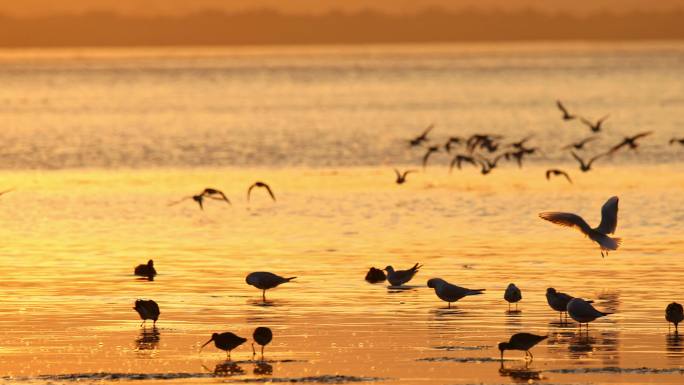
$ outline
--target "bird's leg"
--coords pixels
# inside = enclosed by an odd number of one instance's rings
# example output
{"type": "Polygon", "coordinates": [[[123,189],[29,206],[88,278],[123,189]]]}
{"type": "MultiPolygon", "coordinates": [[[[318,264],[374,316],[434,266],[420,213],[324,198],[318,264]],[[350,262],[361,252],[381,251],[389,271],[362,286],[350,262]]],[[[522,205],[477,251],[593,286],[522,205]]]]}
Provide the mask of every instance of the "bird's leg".
{"type": "Polygon", "coordinates": [[[140,324],[140,327],[143,327],[144,323],[145,325],[146,320],[142,320],[144,321],[140,324]]]}
{"type": "Polygon", "coordinates": [[[533,354],[529,351],[526,352],[529,354],[530,358],[530,362],[532,362],[534,358],[533,359],[533,354]]]}
{"type": "Polygon", "coordinates": [[[561,325],[563,325],[563,312],[559,312],[559,320],[561,325]]]}
{"type": "Polygon", "coordinates": [[[251,344],[253,352],[253,353],[252,357],[253,359],[256,354],[255,348],[254,347],[254,343],[251,344]]]}
{"type": "Polygon", "coordinates": [[[266,290],[264,289],[262,292],[262,298],[264,303],[266,302],[265,293],[266,290]]]}
{"type": "Polygon", "coordinates": [[[231,350],[228,350],[227,353],[227,357],[229,361],[231,358],[231,350]]]}
{"type": "Polygon", "coordinates": [[[450,309],[450,306],[451,302],[448,302],[448,309],[450,309]]]}
{"type": "Polygon", "coordinates": [[[510,303],[508,303],[508,312],[510,312],[511,311],[510,307],[510,303]]]}
{"type": "Polygon", "coordinates": [[[265,346],[262,345],[261,350],[261,358],[263,362],[264,360],[264,350],[265,346]]]}
{"type": "Polygon", "coordinates": [[[518,306],[516,301],[515,308],[516,313],[518,310],[518,306]]]}

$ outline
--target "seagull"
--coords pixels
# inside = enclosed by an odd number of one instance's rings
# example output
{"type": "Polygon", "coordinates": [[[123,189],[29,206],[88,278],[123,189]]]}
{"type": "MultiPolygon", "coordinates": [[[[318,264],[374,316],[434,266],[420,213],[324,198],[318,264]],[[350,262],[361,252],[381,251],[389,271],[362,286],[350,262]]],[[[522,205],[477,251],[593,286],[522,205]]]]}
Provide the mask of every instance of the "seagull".
{"type": "Polygon", "coordinates": [[[476,167],[477,167],[477,163],[473,157],[459,154],[457,154],[452,160],[450,164],[450,172],[451,172],[455,164],[459,170],[461,169],[461,165],[463,162],[467,162],[471,164],[476,167]]]}
{"type": "Polygon", "coordinates": [[[444,145],[444,148],[447,153],[450,153],[451,148],[452,144],[459,144],[463,142],[464,140],[463,138],[459,137],[450,137],[444,145]]]}
{"type": "Polygon", "coordinates": [[[430,146],[427,151],[423,157],[422,161],[423,169],[425,169],[429,158],[432,153],[439,152],[439,147],[437,146],[430,146]]]}
{"type": "Polygon", "coordinates": [[[376,267],[371,267],[367,273],[365,277],[366,281],[373,284],[376,283],[385,281],[387,278],[383,270],[375,268],[376,267]]]}
{"type": "Polygon", "coordinates": [[[669,144],[672,145],[676,143],[681,144],[679,145],[684,145],[684,138],[672,138],[671,140],[670,138],[669,144]]]}
{"type": "MultiPolygon", "coordinates": [[[[262,361],[264,356],[264,347],[272,341],[273,335],[271,329],[267,327],[257,327],[253,333],[253,340],[261,346],[261,355],[262,361]]],[[[254,346],[252,342],[253,358],[256,353],[254,346]]]]}
{"type": "Polygon", "coordinates": [[[671,302],[666,308],[665,317],[668,322],[668,333],[670,329],[669,323],[673,323],[675,327],[675,334],[678,334],[678,324],[684,320],[684,309],[681,304],[675,302],[671,302]]]}
{"type": "Polygon", "coordinates": [[[593,133],[597,133],[601,131],[602,125],[605,120],[609,117],[609,115],[605,115],[605,116],[601,118],[595,123],[593,123],[587,119],[580,117],[580,121],[589,127],[593,133]]]}
{"type": "Polygon", "coordinates": [[[580,298],[574,298],[567,304],[567,312],[572,319],[579,323],[580,329],[582,323],[587,324],[588,329],[588,323],[593,321],[601,317],[606,316],[613,313],[607,313],[599,311],[592,306],[591,303],[580,298]]]}
{"type": "Polygon", "coordinates": [[[275,203],[276,199],[269,185],[263,182],[259,181],[257,181],[249,187],[247,194],[247,199],[249,203],[252,189],[256,187],[265,188],[270,196],[275,203]]]}
{"type": "Polygon", "coordinates": [[[513,283],[510,283],[506,289],[504,294],[504,298],[508,303],[508,310],[510,313],[510,304],[515,302],[516,306],[516,312],[517,310],[517,302],[519,302],[522,298],[521,290],[513,283]]]}
{"type": "Polygon", "coordinates": [[[580,163],[580,170],[583,172],[587,172],[592,169],[591,168],[593,162],[602,157],[607,155],[607,153],[600,154],[590,158],[588,162],[586,162],[581,158],[573,151],[571,151],[572,156],[580,163]]]}
{"type": "Polygon", "coordinates": [[[240,337],[230,332],[226,332],[222,333],[213,333],[210,340],[203,344],[200,348],[201,353],[202,348],[208,344],[213,341],[216,348],[226,351],[229,359],[230,359],[230,354],[232,350],[246,342],[247,340],[246,338],[240,337]]]}
{"type": "Polygon", "coordinates": [[[171,206],[177,204],[187,199],[192,199],[198,203],[199,207],[203,210],[203,202],[205,198],[224,201],[231,205],[230,201],[223,192],[214,188],[206,188],[200,193],[192,196],[188,196],[174,202],[172,202],[168,205],[171,206]]]}
{"type": "Polygon", "coordinates": [[[384,269],[387,273],[387,279],[392,286],[400,286],[410,281],[422,266],[416,263],[413,267],[407,270],[401,270],[395,271],[393,267],[389,265],[384,269]]]}
{"type": "Polygon", "coordinates": [[[427,286],[434,289],[437,296],[444,301],[448,302],[449,309],[451,302],[455,302],[466,296],[483,294],[486,289],[469,289],[448,283],[448,282],[440,278],[433,278],[427,281],[427,286]]]}
{"type": "MultiPolygon", "coordinates": [[[[562,324],[562,317],[563,313],[566,313],[566,319],[567,317],[567,305],[574,297],[571,296],[565,293],[559,292],[554,288],[547,288],[546,292],[546,296],[547,302],[552,309],[559,312],[561,319],[562,324]]],[[[589,300],[588,303],[593,303],[593,301],[589,300]]]]}
{"type": "Polygon", "coordinates": [[[134,271],[134,275],[139,276],[146,277],[150,280],[154,279],[153,278],[157,273],[154,267],[154,263],[151,259],[146,263],[148,264],[141,264],[135,267],[134,271]]]}
{"type": "Polygon", "coordinates": [[[406,177],[409,173],[418,172],[415,170],[407,170],[402,173],[404,174],[400,173],[397,169],[394,169],[396,176],[396,181],[394,181],[398,184],[402,184],[406,182],[406,177]]]}
{"type": "Polygon", "coordinates": [[[614,153],[624,147],[629,145],[629,149],[636,150],[639,145],[636,141],[637,140],[644,137],[652,134],[654,132],[650,131],[648,132],[643,132],[630,137],[624,137],[623,141],[611,148],[608,153],[612,155],[614,153]]]}
{"type": "Polygon", "coordinates": [[[550,180],[551,175],[557,176],[561,176],[561,175],[565,177],[569,183],[573,183],[568,174],[564,171],[557,169],[548,169],[545,174],[547,180],[550,180]]]}
{"type": "Polygon", "coordinates": [[[616,250],[620,244],[621,238],[611,238],[607,234],[614,234],[617,224],[618,204],[619,200],[617,196],[613,196],[606,201],[602,207],[601,212],[602,218],[598,227],[592,229],[583,218],[573,213],[557,212],[541,212],[538,217],[559,225],[569,227],[575,227],[592,240],[596,242],[600,245],[602,257],[611,250],[616,250]]]}
{"type": "Polygon", "coordinates": [[[563,149],[565,150],[573,148],[576,150],[582,150],[586,144],[590,142],[598,139],[598,137],[596,136],[592,136],[587,138],[586,138],[579,141],[580,142],[575,142],[568,145],[562,148],[563,149]]]}
{"type": "Polygon", "coordinates": [[[145,324],[148,319],[153,320],[153,327],[155,326],[160,314],[160,310],[158,305],[155,301],[151,300],[145,300],[139,299],[135,301],[133,309],[136,310],[142,320],[141,327],[145,324]]]}
{"type": "Polygon", "coordinates": [[[556,104],[558,108],[563,114],[562,119],[566,121],[575,119],[577,117],[574,115],[569,114],[567,110],[561,102],[562,101],[558,100],[557,99],[556,104]]]}
{"type": "Polygon", "coordinates": [[[501,354],[501,359],[503,362],[504,350],[516,350],[525,351],[525,360],[529,356],[531,361],[533,359],[533,355],[529,350],[540,342],[548,338],[548,336],[544,336],[527,333],[517,333],[510,337],[509,342],[502,342],[498,344],[498,348],[501,354]]]}
{"type": "Polygon", "coordinates": [[[265,294],[266,290],[274,288],[284,283],[289,282],[298,277],[293,277],[285,278],[269,272],[254,272],[246,275],[246,283],[257,288],[262,290],[262,297],[264,302],[266,302],[265,294]]]}
{"type": "Polygon", "coordinates": [[[423,132],[422,134],[413,139],[409,141],[411,147],[412,146],[417,146],[428,140],[428,135],[434,127],[434,124],[430,124],[423,132]]]}

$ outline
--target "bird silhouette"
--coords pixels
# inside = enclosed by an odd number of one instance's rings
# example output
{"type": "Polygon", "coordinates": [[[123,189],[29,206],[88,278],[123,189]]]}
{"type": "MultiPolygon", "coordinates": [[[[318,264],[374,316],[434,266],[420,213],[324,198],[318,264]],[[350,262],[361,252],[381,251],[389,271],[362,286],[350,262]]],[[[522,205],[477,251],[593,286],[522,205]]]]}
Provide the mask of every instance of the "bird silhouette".
{"type": "Polygon", "coordinates": [[[447,153],[450,153],[452,145],[455,144],[461,144],[464,140],[463,138],[459,137],[450,137],[444,145],[444,148],[447,153]]]}
{"type": "Polygon", "coordinates": [[[522,296],[521,291],[514,283],[510,283],[507,287],[504,293],[504,298],[508,303],[508,310],[510,313],[510,307],[511,303],[515,303],[517,312],[517,303],[522,300],[522,296]]]}
{"type": "Polygon", "coordinates": [[[457,154],[452,160],[450,164],[450,169],[449,167],[450,173],[453,169],[453,168],[455,164],[460,171],[463,162],[466,162],[471,164],[477,168],[477,164],[474,158],[470,156],[459,154],[457,154]]]}
{"type": "Polygon", "coordinates": [[[400,171],[396,169],[394,169],[396,176],[396,181],[395,179],[396,184],[402,184],[406,182],[406,176],[410,173],[418,172],[415,170],[407,170],[402,173],[398,172],[400,171]]]}
{"type": "Polygon", "coordinates": [[[143,321],[140,326],[142,327],[146,322],[149,319],[153,320],[153,327],[155,326],[160,314],[160,310],[158,305],[155,301],[151,300],[145,300],[139,299],[135,301],[133,309],[136,310],[140,317],[143,321]]]}
{"type": "Polygon", "coordinates": [[[652,130],[648,132],[643,132],[629,137],[625,137],[621,142],[614,146],[609,150],[608,154],[613,154],[617,151],[625,147],[626,145],[629,149],[636,150],[640,145],[636,142],[637,140],[652,134],[652,130]]]}
{"type": "Polygon", "coordinates": [[[562,149],[566,150],[568,149],[583,150],[584,146],[588,143],[598,139],[598,137],[596,136],[592,136],[583,139],[578,142],[575,142],[568,145],[562,148],[562,149]]]}
{"type": "Polygon", "coordinates": [[[591,167],[594,162],[604,156],[609,155],[606,153],[599,154],[591,158],[590,158],[588,162],[586,162],[581,158],[573,151],[571,151],[571,153],[574,159],[575,159],[579,162],[580,170],[583,172],[587,172],[591,170],[591,167]]]}
{"type": "Polygon", "coordinates": [[[203,344],[200,348],[200,352],[207,345],[213,341],[216,348],[226,351],[229,359],[230,359],[231,351],[244,343],[248,339],[238,336],[231,332],[225,332],[223,333],[213,333],[209,341],[203,344]]]}
{"type": "Polygon", "coordinates": [[[548,169],[545,174],[547,180],[550,180],[551,175],[558,176],[564,176],[567,180],[568,182],[572,184],[573,183],[571,179],[567,173],[565,171],[557,169],[548,169]]]}
{"type": "Polygon", "coordinates": [[[422,162],[423,169],[425,169],[427,165],[428,160],[432,153],[440,152],[439,151],[439,147],[437,146],[432,146],[428,148],[427,151],[423,157],[422,162]]]}
{"type": "Polygon", "coordinates": [[[533,360],[533,355],[529,350],[540,342],[548,338],[548,336],[537,335],[529,333],[517,333],[510,337],[509,342],[502,342],[498,344],[498,349],[500,350],[501,358],[502,362],[503,360],[505,350],[514,350],[525,351],[525,358],[530,357],[530,360],[533,360]]]}
{"type": "Polygon", "coordinates": [[[671,140],[670,138],[669,144],[672,145],[676,143],[680,145],[684,145],[684,138],[672,138],[671,140]]]}
{"type": "Polygon", "coordinates": [[[135,267],[134,271],[134,275],[139,276],[145,277],[152,281],[155,275],[157,275],[157,273],[154,267],[154,263],[152,259],[148,260],[147,264],[141,264],[135,267]]]}
{"type": "Polygon", "coordinates": [[[512,147],[519,150],[525,148],[525,143],[534,137],[532,136],[534,135],[530,135],[517,142],[515,142],[508,144],[508,147],[512,147]]]}
{"type": "Polygon", "coordinates": [[[376,267],[371,267],[367,273],[365,277],[365,280],[370,283],[376,283],[386,281],[387,277],[383,270],[375,268],[376,267]]]}
{"type": "Polygon", "coordinates": [[[673,323],[675,327],[675,334],[679,333],[678,332],[678,324],[684,320],[684,309],[682,305],[676,302],[673,302],[667,305],[665,313],[665,317],[668,322],[668,331],[670,330],[670,325],[669,323],[673,323]]]}
{"type": "MultiPolygon", "coordinates": [[[[264,356],[264,347],[272,341],[273,335],[271,329],[267,327],[257,327],[253,333],[253,340],[261,346],[261,355],[262,361],[264,356]]],[[[254,347],[254,343],[252,343],[253,356],[257,354],[254,347]]]]}
{"type": "Polygon", "coordinates": [[[482,156],[478,156],[478,162],[481,166],[481,173],[482,175],[486,175],[490,173],[493,169],[497,167],[498,161],[507,155],[505,154],[500,154],[497,156],[492,160],[489,159],[482,156]]]}
{"type": "MultiPolygon", "coordinates": [[[[563,320],[562,316],[564,312],[567,319],[567,305],[574,297],[569,295],[565,293],[559,292],[554,288],[547,288],[546,292],[546,296],[547,302],[552,309],[559,312],[560,319],[562,324],[563,320]]],[[[585,301],[589,303],[593,303],[593,301],[585,301]]]]}
{"type": "Polygon", "coordinates": [[[566,121],[575,119],[576,117],[575,115],[571,115],[564,106],[560,100],[558,100],[557,99],[556,104],[558,108],[563,114],[562,119],[566,121]]]}
{"type": "Polygon", "coordinates": [[[585,118],[581,117],[580,120],[581,122],[589,127],[593,133],[599,133],[601,130],[603,122],[609,117],[609,115],[605,115],[594,123],[585,118]]]}
{"type": "Polygon", "coordinates": [[[434,124],[430,124],[421,134],[413,139],[412,138],[409,142],[412,147],[421,145],[424,142],[428,141],[428,135],[432,130],[434,128],[434,124]]]}
{"type": "Polygon", "coordinates": [[[252,190],[256,187],[266,189],[268,193],[275,203],[276,199],[272,190],[269,185],[263,182],[259,181],[257,181],[248,188],[247,197],[248,203],[250,200],[252,190]]]}
{"type": "Polygon", "coordinates": [[[582,322],[586,324],[588,329],[588,323],[593,321],[598,318],[613,314],[599,311],[592,306],[591,303],[584,300],[580,298],[574,298],[567,304],[567,312],[570,317],[574,320],[579,323],[580,329],[582,322]]]}
{"type": "Polygon", "coordinates": [[[392,286],[400,286],[410,281],[419,270],[422,266],[417,263],[411,268],[406,270],[399,270],[395,271],[391,265],[386,266],[385,270],[387,273],[387,279],[392,286]]]}
{"type": "Polygon", "coordinates": [[[194,195],[185,197],[177,201],[169,203],[169,206],[175,205],[188,199],[191,199],[198,203],[199,207],[203,210],[203,205],[204,199],[208,198],[209,199],[225,201],[227,204],[231,205],[231,202],[223,192],[214,188],[205,188],[201,193],[194,195]]]}
{"type": "Polygon", "coordinates": [[[254,272],[246,275],[246,283],[257,288],[262,290],[262,298],[265,303],[266,301],[265,294],[266,290],[274,288],[284,283],[289,282],[298,277],[291,277],[287,278],[268,272],[254,272]]]}
{"type": "Polygon", "coordinates": [[[543,212],[539,214],[540,218],[562,226],[571,227],[575,227],[592,240],[599,244],[602,257],[611,250],[616,250],[620,244],[621,238],[611,238],[607,234],[613,234],[617,226],[618,204],[619,200],[616,195],[606,201],[601,210],[602,218],[598,227],[592,229],[583,218],[573,213],[557,212],[543,212]]]}
{"type": "Polygon", "coordinates": [[[440,278],[433,278],[427,281],[427,286],[434,289],[436,295],[442,300],[448,303],[448,308],[450,308],[450,304],[468,296],[483,294],[486,289],[469,289],[452,284],[440,278]]]}

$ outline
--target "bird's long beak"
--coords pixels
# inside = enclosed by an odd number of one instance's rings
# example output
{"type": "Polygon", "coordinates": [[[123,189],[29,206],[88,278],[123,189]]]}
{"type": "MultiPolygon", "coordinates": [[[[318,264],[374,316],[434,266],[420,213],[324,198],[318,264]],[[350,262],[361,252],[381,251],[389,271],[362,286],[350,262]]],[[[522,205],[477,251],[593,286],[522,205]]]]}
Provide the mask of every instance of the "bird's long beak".
{"type": "Polygon", "coordinates": [[[213,336],[212,338],[201,346],[199,350],[201,352],[203,348],[204,347],[208,344],[213,341],[213,336]]]}

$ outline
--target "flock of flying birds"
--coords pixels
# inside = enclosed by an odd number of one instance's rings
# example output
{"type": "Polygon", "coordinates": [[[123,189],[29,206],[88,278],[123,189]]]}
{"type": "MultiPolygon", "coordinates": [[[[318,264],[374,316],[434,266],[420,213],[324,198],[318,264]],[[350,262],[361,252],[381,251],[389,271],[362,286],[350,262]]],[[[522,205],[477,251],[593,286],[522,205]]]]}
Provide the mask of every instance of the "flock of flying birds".
{"type": "MultiPolygon", "coordinates": [[[[515,161],[520,169],[522,168],[524,159],[528,157],[543,153],[539,147],[529,146],[528,142],[532,140],[533,136],[528,136],[516,142],[503,143],[501,135],[485,134],[474,134],[468,137],[452,136],[448,138],[446,142],[440,145],[426,145],[430,140],[429,136],[435,125],[431,124],[419,135],[408,141],[410,147],[417,147],[426,146],[426,151],[422,158],[422,168],[426,168],[433,154],[444,152],[452,157],[449,166],[449,173],[455,167],[460,170],[465,163],[480,169],[481,175],[487,175],[498,166],[500,161],[515,161]],[[462,151],[455,151],[458,146],[463,146],[462,151]]],[[[592,135],[562,147],[562,150],[569,151],[571,155],[578,163],[580,171],[587,172],[591,170],[594,163],[602,158],[613,155],[620,151],[627,150],[636,151],[640,145],[639,141],[653,133],[652,131],[643,132],[630,136],[625,136],[621,141],[610,147],[607,151],[589,156],[579,156],[579,152],[584,151],[587,144],[599,139],[600,135],[603,131],[603,124],[610,115],[606,115],[595,121],[570,113],[560,100],[555,103],[561,112],[563,121],[571,121],[578,120],[589,128],[592,135]]],[[[572,180],[568,172],[554,167],[545,171],[546,180],[556,176],[562,176],[571,184],[572,180]]],[[[414,169],[402,171],[394,169],[396,176],[396,184],[406,183],[407,175],[419,171],[414,169]]],[[[670,145],[677,144],[684,145],[684,138],[673,138],[669,141],[670,145]]]]}

